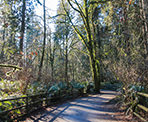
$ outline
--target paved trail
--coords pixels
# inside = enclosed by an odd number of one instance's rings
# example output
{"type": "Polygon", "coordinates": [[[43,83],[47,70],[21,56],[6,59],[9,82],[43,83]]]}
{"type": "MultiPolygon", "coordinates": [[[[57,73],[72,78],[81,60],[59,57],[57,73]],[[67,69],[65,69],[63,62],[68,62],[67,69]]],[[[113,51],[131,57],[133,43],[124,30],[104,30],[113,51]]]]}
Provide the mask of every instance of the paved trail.
{"type": "Polygon", "coordinates": [[[33,116],[32,116],[25,122],[123,122],[125,121],[121,120],[116,116],[120,116],[119,112],[114,109],[113,110],[113,105],[108,103],[108,102],[116,96],[116,93],[112,91],[102,91],[102,94],[100,95],[93,95],[86,97],[75,99],[77,100],[70,101],[61,105],[54,107],[47,108],[45,112],[39,115],[33,116]],[[118,120],[116,119],[118,118],[118,120]]]}

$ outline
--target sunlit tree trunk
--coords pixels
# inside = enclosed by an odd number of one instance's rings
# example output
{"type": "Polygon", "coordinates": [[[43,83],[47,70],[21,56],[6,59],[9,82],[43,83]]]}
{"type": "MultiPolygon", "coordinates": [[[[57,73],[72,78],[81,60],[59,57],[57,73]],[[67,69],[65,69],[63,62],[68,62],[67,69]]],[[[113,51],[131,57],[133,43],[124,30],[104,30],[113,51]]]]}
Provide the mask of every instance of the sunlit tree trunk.
{"type": "Polygon", "coordinates": [[[38,80],[39,81],[40,81],[41,75],[43,64],[44,56],[45,52],[46,38],[46,13],[45,4],[45,0],[43,0],[43,11],[44,25],[44,33],[43,46],[41,59],[39,67],[38,80]]]}
{"type": "Polygon", "coordinates": [[[98,64],[95,59],[95,57],[91,54],[90,53],[89,59],[90,65],[92,76],[92,80],[94,81],[95,87],[95,92],[100,93],[100,73],[99,75],[100,71],[100,68],[98,64]]]}
{"type": "Polygon", "coordinates": [[[50,48],[49,52],[50,54],[50,59],[51,73],[51,81],[54,81],[54,65],[55,53],[56,47],[54,43],[53,50],[51,44],[51,39],[49,40],[50,48]]]}
{"type": "MultiPolygon", "coordinates": [[[[100,81],[101,83],[100,74],[100,65],[96,56],[96,41],[98,40],[93,40],[96,38],[93,38],[93,33],[92,29],[93,23],[94,21],[91,22],[91,18],[93,14],[93,11],[90,11],[90,4],[89,6],[88,3],[92,1],[87,0],[83,0],[83,9],[80,5],[77,0],[75,0],[75,6],[76,4],[77,8],[74,6],[73,6],[71,1],[69,0],[67,0],[72,9],[79,13],[84,25],[86,34],[87,35],[83,35],[80,30],[76,27],[72,21],[70,15],[69,17],[69,13],[66,11],[66,7],[65,10],[66,14],[67,12],[67,16],[68,16],[75,31],[78,35],[81,40],[85,46],[87,50],[89,56],[90,66],[92,74],[92,80],[94,81],[95,87],[95,91],[98,93],[100,93],[100,81]]],[[[92,7],[93,7],[93,5],[91,6],[92,7]]],[[[64,1],[62,2],[64,3],[64,1]]],[[[105,0],[104,2],[106,2],[105,0]]],[[[64,6],[64,4],[62,5],[64,6]]]]}
{"type": "Polygon", "coordinates": [[[142,12],[141,11],[143,24],[142,27],[143,25],[143,38],[145,46],[146,51],[145,49],[146,54],[145,59],[147,58],[148,54],[148,27],[146,15],[147,7],[146,9],[147,5],[146,6],[147,2],[146,4],[147,1],[143,0],[141,0],[141,4],[142,12]]]}
{"type": "MultiPolygon", "coordinates": [[[[68,32],[67,32],[68,30],[66,30],[66,37],[65,37],[66,44],[65,44],[65,81],[68,82],[68,32]]],[[[66,26],[66,28],[68,29],[68,27],[66,23],[66,20],[65,20],[65,26],[66,26]]],[[[66,19],[66,18],[65,18],[66,19]]]]}
{"type": "Polygon", "coordinates": [[[25,25],[25,16],[26,6],[26,2],[27,1],[23,0],[22,13],[22,19],[21,24],[21,28],[20,33],[21,31],[20,36],[20,43],[19,45],[20,51],[24,52],[23,51],[23,45],[24,39],[25,25]]]}
{"type": "MultiPolygon", "coordinates": [[[[4,51],[5,43],[5,34],[6,30],[4,26],[3,30],[3,34],[2,38],[4,42],[2,46],[1,54],[0,58],[3,59],[4,55],[4,51]]],[[[4,19],[4,25],[5,23],[5,17],[4,19]]]]}
{"type": "Polygon", "coordinates": [[[68,82],[68,53],[67,40],[66,41],[66,48],[65,61],[65,81],[68,82]]]}

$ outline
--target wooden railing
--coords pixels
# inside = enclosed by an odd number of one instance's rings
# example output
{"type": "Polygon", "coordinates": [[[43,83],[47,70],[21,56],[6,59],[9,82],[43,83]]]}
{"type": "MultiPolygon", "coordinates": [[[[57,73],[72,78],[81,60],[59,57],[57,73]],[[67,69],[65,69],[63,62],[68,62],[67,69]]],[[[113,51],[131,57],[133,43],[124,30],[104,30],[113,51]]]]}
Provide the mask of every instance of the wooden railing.
{"type": "Polygon", "coordinates": [[[58,95],[48,96],[52,94],[47,93],[43,93],[34,95],[27,95],[20,97],[9,99],[0,100],[0,107],[5,109],[5,105],[9,105],[10,102],[12,104],[9,106],[14,107],[8,110],[0,111],[0,121],[1,121],[5,120],[9,122],[10,121],[18,120],[19,119],[26,115],[27,115],[32,112],[40,108],[44,108],[42,107],[47,106],[59,101],[69,98],[79,96],[83,94],[82,91],[81,89],[80,91],[73,93],[68,93],[64,94],[60,93],[58,95]]]}
{"type": "Polygon", "coordinates": [[[142,121],[144,122],[148,122],[148,120],[146,120],[148,117],[148,104],[145,103],[148,103],[148,94],[139,92],[137,92],[138,98],[139,96],[139,101],[137,105],[135,107],[135,111],[134,109],[133,114],[137,117],[142,121]],[[141,113],[139,112],[142,111],[141,113]],[[145,115],[142,115],[143,114],[145,115]]]}

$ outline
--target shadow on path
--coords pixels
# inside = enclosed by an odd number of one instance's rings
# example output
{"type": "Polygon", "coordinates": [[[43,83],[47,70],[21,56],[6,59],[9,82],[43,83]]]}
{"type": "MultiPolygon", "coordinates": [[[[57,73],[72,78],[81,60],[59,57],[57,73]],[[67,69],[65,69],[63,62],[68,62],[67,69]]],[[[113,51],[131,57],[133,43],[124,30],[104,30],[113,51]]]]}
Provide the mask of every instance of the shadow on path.
{"type": "MultiPolygon", "coordinates": [[[[46,109],[43,114],[29,117],[30,121],[29,122],[68,122],[116,122],[116,116],[120,116],[114,113],[120,112],[119,110],[113,109],[113,104],[108,103],[109,101],[115,97],[116,93],[112,91],[103,91],[103,93],[99,95],[94,95],[87,97],[80,98],[66,103],[58,106],[51,110],[46,109]]],[[[117,121],[119,122],[119,120],[117,121]]]]}

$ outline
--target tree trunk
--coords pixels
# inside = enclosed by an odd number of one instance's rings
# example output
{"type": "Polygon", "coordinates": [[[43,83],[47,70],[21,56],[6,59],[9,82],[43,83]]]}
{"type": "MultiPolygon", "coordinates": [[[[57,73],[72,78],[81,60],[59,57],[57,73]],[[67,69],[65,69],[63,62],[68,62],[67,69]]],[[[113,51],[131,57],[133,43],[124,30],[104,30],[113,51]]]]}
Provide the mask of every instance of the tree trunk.
{"type": "Polygon", "coordinates": [[[65,81],[68,82],[68,51],[67,42],[67,38],[66,40],[66,48],[65,61],[65,81]]]}
{"type": "Polygon", "coordinates": [[[23,50],[23,43],[24,39],[25,25],[25,16],[26,4],[25,0],[23,0],[22,13],[22,17],[21,28],[20,33],[21,31],[20,36],[20,46],[19,44],[20,48],[19,46],[21,53],[23,50]]]}
{"type": "Polygon", "coordinates": [[[148,33],[147,35],[148,31],[148,28],[146,14],[146,10],[145,5],[146,7],[146,1],[145,0],[141,0],[142,13],[143,25],[143,38],[145,46],[146,51],[145,49],[146,54],[145,59],[147,58],[148,54],[148,33]]]}
{"type": "Polygon", "coordinates": [[[51,75],[52,79],[51,77],[53,83],[54,77],[54,62],[51,62],[51,75]]]}
{"type": "Polygon", "coordinates": [[[75,80],[75,71],[74,68],[75,70],[74,63],[75,62],[72,62],[72,74],[73,78],[71,79],[75,80]]]}
{"type": "Polygon", "coordinates": [[[95,58],[92,53],[91,53],[89,57],[91,71],[92,73],[92,79],[94,82],[95,87],[95,91],[96,93],[100,93],[100,73],[99,75],[100,69],[98,68],[100,68],[95,59],[95,58]]]}
{"type": "MultiPolygon", "coordinates": [[[[98,93],[100,93],[100,73],[99,75],[100,70],[100,66],[101,65],[97,64],[96,55],[96,40],[94,40],[93,35],[94,37],[96,36],[91,34],[93,34],[92,27],[93,25],[91,24],[95,22],[93,21],[91,21],[90,15],[93,14],[91,10],[90,12],[91,5],[90,7],[88,3],[90,1],[86,0],[83,0],[83,7],[80,5],[79,4],[77,0],[75,0],[75,5],[79,8],[75,8],[70,0],[67,0],[69,4],[73,10],[77,11],[79,14],[83,22],[86,34],[85,36],[84,33],[81,33],[81,30],[80,30],[76,27],[72,21],[71,16],[70,18],[69,14],[65,8],[64,3],[63,5],[65,11],[75,31],[78,35],[80,39],[83,43],[87,49],[87,50],[89,54],[90,68],[91,68],[92,76],[92,80],[94,81],[95,87],[95,91],[98,93]]],[[[62,1],[64,2],[64,0],[62,1]]]]}
{"type": "Polygon", "coordinates": [[[51,74],[52,78],[51,78],[53,82],[54,80],[54,64],[55,52],[55,46],[54,44],[53,50],[51,54],[50,60],[51,62],[51,74]]]}
{"type": "MultiPolygon", "coordinates": [[[[4,42],[2,47],[1,54],[0,58],[3,59],[4,55],[4,52],[5,42],[6,44],[5,39],[5,28],[4,26],[3,34],[2,38],[4,42]]],[[[5,23],[5,17],[4,19],[4,25],[5,23]]]]}
{"type": "Polygon", "coordinates": [[[54,57],[55,53],[55,44],[52,51],[51,42],[51,40],[49,40],[50,44],[50,59],[51,73],[51,81],[55,80],[54,79],[54,59],[55,55],[54,57]]]}
{"type": "Polygon", "coordinates": [[[46,38],[46,15],[45,4],[45,0],[43,0],[43,9],[44,23],[44,35],[43,46],[42,55],[39,68],[38,79],[36,80],[40,81],[41,75],[43,64],[44,56],[45,52],[46,38]]]}

